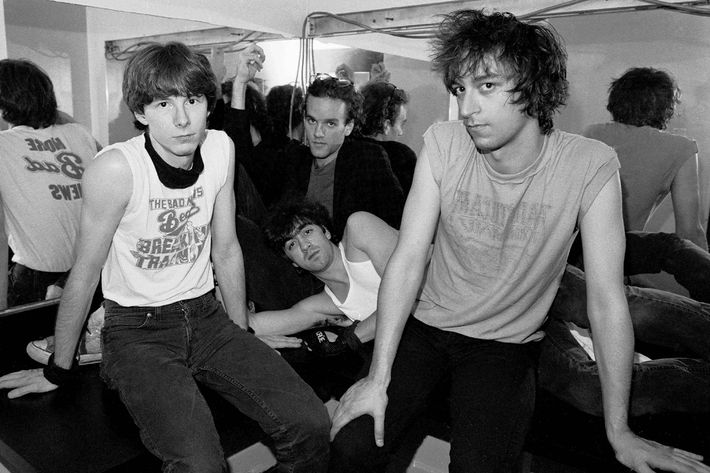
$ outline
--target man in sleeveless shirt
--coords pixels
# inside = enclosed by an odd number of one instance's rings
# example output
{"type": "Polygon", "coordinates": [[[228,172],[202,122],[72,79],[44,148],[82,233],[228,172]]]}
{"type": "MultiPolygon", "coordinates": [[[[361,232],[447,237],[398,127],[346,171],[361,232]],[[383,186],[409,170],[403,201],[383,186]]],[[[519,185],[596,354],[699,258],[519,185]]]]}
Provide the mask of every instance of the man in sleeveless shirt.
{"type": "Polygon", "coordinates": [[[566,53],[553,31],[542,25],[521,23],[512,14],[462,10],[445,16],[434,44],[434,66],[457,101],[461,120],[435,124],[427,132],[404,213],[398,241],[383,277],[380,290],[374,355],[369,375],[348,389],[332,418],[331,472],[385,471],[393,449],[426,405],[430,394],[441,382],[448,381],[451,432],[450,471],[454,473],[514,471],[518,465],[534,404],[534,342],[542,338],[541,328],[564,272],[567,254],[578,229],[582,232],[586,258],[588,314],[593,331],[603,393],[606,434],[620,462],[638,471],[650,472],[652,467],[675,471],[709,471],[696,455],[664,447],[636,436],[628,426],[627,415],[634,338],[622,285],[623,231],[617,157],[611,147],[554,129],[552,115],[567,100],[566,53]],[[434,244],[430,264],[427,256],[432,240],[434,244]]]}
{"type": "Polygon", "coordinates": [[[235,230],[234,147],[224,132],[205,130],[208,113],[216,98],[214,74],[197,55],[181,43],[152,44],[137,52],[127,64],[123,85],[124,98],[144,134],[106,148],[87,169],[84,178],[84,196],[77,259],[60,304],[55,332],[56,350],[46,369],[14,373],[0,378],[0,388],[13,388],[9,397],[52,390],[73,379],[75,347],[101,267],[105,307],[101,374],[110,387],[117,389],[138,427],[146,447],[163,462],[163,471],[198,472],[227,472],[226,462],[208,405],[198,390],[198,384],[221,394],[244,414],[258,422],[274,442],[279,471],[322,472],[328,457],[327,429],[330,422],[322,402],[277,353],[248,332],[242,256],[235,230]],[[212,265],[220,286],[224,307],[215,299],[212,265]]]}

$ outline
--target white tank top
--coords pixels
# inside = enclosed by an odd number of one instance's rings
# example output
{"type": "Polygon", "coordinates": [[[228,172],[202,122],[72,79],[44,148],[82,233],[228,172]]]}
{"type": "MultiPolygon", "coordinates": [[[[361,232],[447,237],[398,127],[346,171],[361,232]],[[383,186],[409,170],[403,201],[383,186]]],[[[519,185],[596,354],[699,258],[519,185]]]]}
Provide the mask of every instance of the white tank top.
{"type": "Polygon", "coordinates": [[[129,164],[133,180],[133,192],[113,239],[102,275],[102,288],[105,297],[123,306],[160,306],[200,296],[213,289],[214,285],[212,269],[210,264],[211,238],[210,226],[216,197],[226,180],[229,163],[229,139],[223,131],[207,130],[207,135],[200,149],[205,168],[193,186],[183,189],[169,189],[161,183],[150,157],[146,151],[144,134],[127,141],[112,145],[103,150],[116,149],[121,151],[129,164]]]}
{"type": "Polygon", "coordinates": [[[370,260],[359,262],[351,262],[346,259],[344,248],[341,242],[338,246],[342,257],[343,263],[349,279],[349,290],[345,301],[342,303],[326,285],[324,289],[326,293],[337,307],[350,319],[360,321],[364,320],[374,313],[377,308],[378,292],[381,279],[370,260]]]}

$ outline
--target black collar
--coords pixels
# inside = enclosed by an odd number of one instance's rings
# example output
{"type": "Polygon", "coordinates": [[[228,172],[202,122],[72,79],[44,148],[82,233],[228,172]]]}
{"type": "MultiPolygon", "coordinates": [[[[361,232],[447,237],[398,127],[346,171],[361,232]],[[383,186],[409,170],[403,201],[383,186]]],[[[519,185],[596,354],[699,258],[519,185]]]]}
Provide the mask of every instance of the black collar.
{"type": "Polygon", "coordinates": [[[199,176],[204,169],[204,163],[200,151],[200,145],[196,148],[193,159],[192,167],[188,170],[171,166],[162,159],[155,150],[153,146],[148,132],[146,130],[145,135],[145,148],[149,155],[153,163],[160,181],[165,186],[172,189],[184,189],[193,185],[197,180],[199,176]]]}

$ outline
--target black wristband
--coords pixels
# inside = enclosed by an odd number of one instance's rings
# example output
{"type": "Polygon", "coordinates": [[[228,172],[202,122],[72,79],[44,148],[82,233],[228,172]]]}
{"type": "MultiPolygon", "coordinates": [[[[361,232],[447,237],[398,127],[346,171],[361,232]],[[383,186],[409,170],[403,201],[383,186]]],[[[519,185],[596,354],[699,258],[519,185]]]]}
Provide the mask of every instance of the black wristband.
{"type": "Polygon", "coordinates": [[[49,358],[47,366],[43,370],[44,377],[53,384],[60,386],[76,381],[78,376],[77,367],[78,367],[76,361],[74,361],[70,369],[65,369],[58,366],[54,363],[54,353],[52,353],[49,358]]]}

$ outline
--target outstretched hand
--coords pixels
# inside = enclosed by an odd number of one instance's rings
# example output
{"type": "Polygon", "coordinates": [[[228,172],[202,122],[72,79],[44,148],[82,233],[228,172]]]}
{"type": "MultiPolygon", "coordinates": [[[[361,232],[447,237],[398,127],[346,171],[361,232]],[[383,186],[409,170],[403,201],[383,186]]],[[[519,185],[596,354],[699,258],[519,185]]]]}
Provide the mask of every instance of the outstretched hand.
{"type": "Polygon", "coordinates": [[[629,432],[613,443],[617,460],[634,471],[640,473],[653,473],[655,469],[680,473],[710,473],[710,467],[702,463],[703,457],[699,455],[679,449],[666,446],[654,441],[647,440],[637,436],[631,432],[629,432]]]}
{"type": "Polygon", "coordinates": [[[279,335],[256,335],[260,340],[270,347],[274,349],[287,348],[299,348],[302,344],[302,340],[296,337],[287,336],[279,335]]]}
{"type": "Polygon", "coordinates": [[[360,380],[350,387],[341,398],[338,406],[334,412],[332,418],[332,425],[330,434],[331,440],[334,439],[338,432],[352,420],[363,415],[368,414],[372,416],[374,420],[374,434],[376,445],[380,447],[384,445],[384,423],[385,411],[388,401],[386,390],[387,386],[373,381],[369,376],[360,380]]]}
{"type": "Polygon", "coordinates": [[[42,368],[14,372],[0,377],[0,389],[12,389],[8,394],[8,398],[17,398],[29,393],[42,393],[51,391],[57,389],[58,386],[48,381],[44,376],[42,368]]]}
{"type": "Polygon", "coordinates": [[[261,71],[266,58],[263,49],[255,43],[248,46],[240,52],[237,58],[237,66],[236,75],[234,81],[240,83],[245,83],[253,80],[257,72],[261,71]]]}

